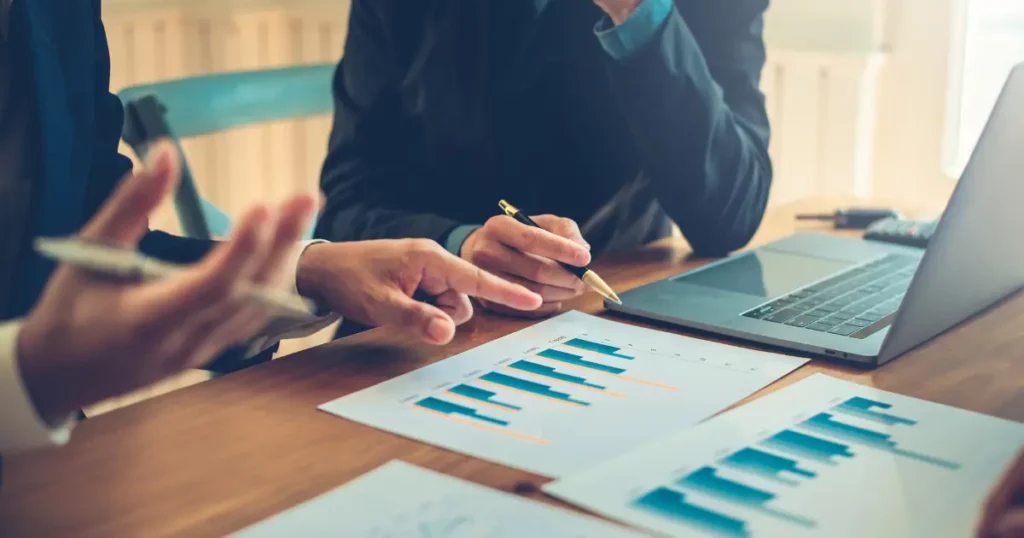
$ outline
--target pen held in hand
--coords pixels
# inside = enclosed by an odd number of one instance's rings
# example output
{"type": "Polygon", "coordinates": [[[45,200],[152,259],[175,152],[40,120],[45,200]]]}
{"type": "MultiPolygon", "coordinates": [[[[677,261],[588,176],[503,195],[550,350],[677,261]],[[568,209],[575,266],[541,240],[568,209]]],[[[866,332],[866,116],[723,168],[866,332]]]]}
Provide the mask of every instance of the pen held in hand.
{"type": "MultiPolygon", "coordinates": [[[[34,242],[35,250],[42,255],[59,263],[67,264],[83,270],[93,271],[107,276],[129,280],[149,281],[169,278],[180,274],[187,266],[169,263],[147,256],[136,251],[73,237],[66,238],[37,238],[34,242]]],[[[308,299],[273,288],[253,286],[246,290],[250,298],[269,308],[277,314],[307,319],[315,315],[315,306],[308,299]]]]}
{"type": "MultiPolygon", "coordinates": [[[[597,273],[587,267],[580,267],[558,261],[559,265],[577,277],[598,293],[609,300],[621,305],[622,303],[620,299],[614,291],[597,273]]],[[[538,228],[541,228],[533,219],[511,204],[502,199],[499,203],[499,208],[508,216],[525,225],[538,228]]]]}

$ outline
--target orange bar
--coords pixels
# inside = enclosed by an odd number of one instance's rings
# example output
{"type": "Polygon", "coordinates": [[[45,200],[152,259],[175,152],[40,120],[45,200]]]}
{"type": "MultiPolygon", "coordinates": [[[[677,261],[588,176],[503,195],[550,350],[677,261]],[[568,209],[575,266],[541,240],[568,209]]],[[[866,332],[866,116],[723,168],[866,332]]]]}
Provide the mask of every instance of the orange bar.
{"type": "Polygon", "coordinates": [[[585,408],[586,406],[578,403],[542,395],[502,385],[497,384],[481,379],[477,379],[474,381],[495,387],[501,390],[510,391],[529,396],[570,406],[577,408],[585,408]]]}
{"type": "Polygon", "coordinates": [[[518,439],[546,446],[551,443],[545,439],[535,437],[489,424],[473,420],[462,416],[446,414],[432,410],[423,408],[413,404],[409,406],[414,410],[434,415],[439,417],[482,429],[492,432],[498,433],[518,439]]]}
{"type": "Polygon", "coordinates": [[[624,375],[611,373],[593,369],[578,365],[556,361],[535,354],[534,358],[545,361],[545,364],[560,367],[564,366],[577,369],[585,372],[624,380],[668,390],[678,390],[678,387],[624,375]]]}
{"type": "Polygon", "coordinates": [[[535,378],[539,380],[548,381],[553,381],[557,383],[562,383],[568,386],[620,398],[624,398],[626,395],[605,389],[599,389],[582,385],[533,373],[511,368],[507,368],[508,371],[517,375],[521,375],[535,378]]]}

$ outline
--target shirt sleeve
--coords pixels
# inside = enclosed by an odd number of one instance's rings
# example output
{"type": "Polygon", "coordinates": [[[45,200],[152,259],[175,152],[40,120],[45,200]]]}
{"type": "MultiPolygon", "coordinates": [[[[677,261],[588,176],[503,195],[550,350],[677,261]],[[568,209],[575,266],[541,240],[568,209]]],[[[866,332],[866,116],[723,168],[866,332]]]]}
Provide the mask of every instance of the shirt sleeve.
{"type": "Polygon", "coordinates": [[[607,15],[598,22],[595,28],[595,33],[608,54],[617,59],[622,59],[627,57],[633,52],[641,48],[653,38],[667,19],[672,10],[672,0],[642,0],[629,18],[616,26],[607,15]]]}
{"type": "Polygon", "coordinates": [[[64,445],[68,442],[71,430],[76,421],[72,415],[57,424],[49,424],[39,416],[22,380],[16,355],[17,341],[21,326],[20,320],[0,323],[0,453],[5,454],[20,451],[64,445]]]}
{"type": "Polygon", "coordinates": [[[456,256],[460,256],[462,247],[468,236],[481,227],[480,225],[460,225],[452,230],[445,239],[443,245],[447,251],[456,256]]]}
{"type": "MultiPolygon", "coordinates": [[[[330,311],[318,311],[315,315],[304,318],[280,317],[271,320],[263,331],[257,336],[250,340],[246,355],[247,359],[260,354],[277,344],[282,340],[306,337],[328,327],[342,317],[330,311]]],[[[285,265],[287,272],[284,276],[284,281],[290,283],[290,291],[295,294],[299,294],[297,286],[297,273],[299,260],[305,249],[314,244],[328,242],[324,240],[312,240],[299,243],[293,251],[289,260],[285,265]]]]}

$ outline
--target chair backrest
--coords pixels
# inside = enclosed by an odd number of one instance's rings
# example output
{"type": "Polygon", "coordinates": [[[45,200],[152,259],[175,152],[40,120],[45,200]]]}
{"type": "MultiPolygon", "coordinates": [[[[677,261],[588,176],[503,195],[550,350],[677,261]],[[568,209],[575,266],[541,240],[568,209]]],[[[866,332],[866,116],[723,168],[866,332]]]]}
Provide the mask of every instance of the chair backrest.
{"type": "MultiPolygon", "coordinates": [[[[333,109],[331,90],[335,63],[268,70],[237,72],[201,76],[125,88],[118,94],[125,108],[125,123],[121,138],[131,146],[140,159],[144,159],[150,144],[162,137],[169,137],[175,141],[251,125],[287,119],[295,119],[331,113],[333,109]]],[[[187,162],[183,162],[181,183],[175,198],[175,204],[185,235],[209,239],[212,231],[218,232],[227,225],[227,216],[200,197],[187,162]]]]}

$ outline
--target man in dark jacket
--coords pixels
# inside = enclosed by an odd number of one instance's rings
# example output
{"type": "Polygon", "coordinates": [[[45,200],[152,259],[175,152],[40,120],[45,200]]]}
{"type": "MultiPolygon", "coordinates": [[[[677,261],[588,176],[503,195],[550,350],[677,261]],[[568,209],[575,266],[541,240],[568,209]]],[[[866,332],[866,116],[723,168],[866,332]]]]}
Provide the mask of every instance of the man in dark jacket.
{"type": "Polygon", "coordinates": [[[581,284],[550,260],[584,264],[591,256],[632,247],[667,236],[675,222],[698,254],[721,255],[747,244],[761,221],[773,173],[768,155],[769,127],[759,81],[765,58],[762,29],[767,0],[555,0],[462,2],[451,0],[353,0],[347,45],[334,82],[336,114],[321,183],[328,200],[317,234],[335,240],[418,237],[436,240],[455,254],[539,292],[546,300],[539,314],[557,312],[561,302],[582,292],[581,284]],[[551,233],[534,235],[507,217],[493,218],[501,198],[530,213],[556,214],[535,219],[551,233]]]}
{"type": "Polygon", "coordinates": [[[109,92],[109,60],[98,0],[0,0],[0,453],[45,446],[66,441],[74,408],[150,383],[183,367],[203,365],[220,354],[213,367],[231,368],[267,358],[277,339],[310,329],[306,320],[275,319],[257,339],[247,339],[265,313],[238,299],[238,287],[251,281],[270,286],[270,275],[285,288],[313,298],[336,313],[366,323],[396,326],[431,344],[444,344],[472,313],[467,293],[526,308],[539,306],[541,298],[458,259],[428,240],[410,240],[306,245],[296,242],[313,206],[312,198],[300,198],[272,212],[258,210],[236,226],[236,243],[193,240],[148,230],[146,217],[177,175],[173,152],[163,151],[156,169],[128,179],[132,162],[117,153],[123,118],[120,101],[109,92]],[[92,239],[116,241],[167,261],[186,264],[207,260],[179,279],[147,285],[117,284],[69,269],[53,272],[54,264],[33,252],[33,237],[73,235],[89,220],[92,239]],[[429,302],[413,299],[416,291],[433,299],[429,302]]]}

